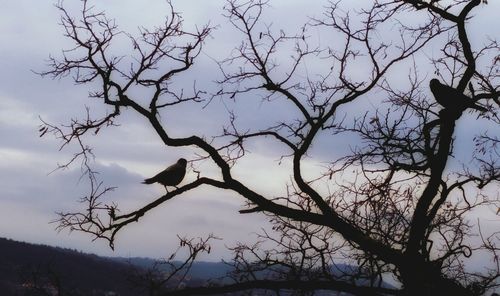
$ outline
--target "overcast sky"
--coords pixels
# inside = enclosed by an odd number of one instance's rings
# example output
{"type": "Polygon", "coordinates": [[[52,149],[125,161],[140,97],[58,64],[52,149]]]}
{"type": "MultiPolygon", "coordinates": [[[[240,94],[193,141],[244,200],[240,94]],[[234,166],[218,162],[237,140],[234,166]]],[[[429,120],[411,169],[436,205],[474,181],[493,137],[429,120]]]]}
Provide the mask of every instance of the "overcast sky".
{"type": "MultiPolygon", "coordinates": [[[[75,86],[70,79],[54,80],[40,77],[32,72],[47,70],[45,62],[50,53],[56,56],[69,45],[62,35],[58,13],[53,1],[20,0],[3,2],[0,13],[0,236],[30,242],[64,246],[103,255],[160,257],[169,255],[177,245],[176,234],[195,236],[213,233],[224,238],[208,260],[215,260],[226,255],[223,246],[239,241],[252,241],[256,232],[267,225],[265,217],[259,214],[238,215],[244,202],[229,192],[210,190],[197,190],[174,200],[153,210],[137,224],[133,224],[119,234],[114,253],[103,241],[92,242],[89,236],[78,233],[55,232],[55,225],[48,222],[57,218],[54,212],[75,209],[79,206],[76,201],[88,189],[80,179],[80,167],[76,165],[67,170],[50,173],[57,165],[69,159],[74,149],[58,150],[60,142],[52,137],[38,138],[39,117],[52,123],[67,123],[70,118],[81,115],[86,105],[101,113],[100,105],[87,100],[88,86],[75,86]]],[[[156,136],[147,127],[147,122],[126,111],[119,122],[122,126],[104,131],[98,138],[88,140],[95,146],[96,166],[106,184],[119,187],[109,196],[125,207],[141,206],[162,194],[162,186],[139,184],[143,179],[152,175],[180,157],[192,157],[192,151],[164,147],[156,136]]],[[[222,59],[242,40],[221,15],[224,1],[173,0],[174,8],[182,13],[187,29],[210,22],[219,27],[213,33],[197,63],[196,77],[199,85],[208,87],[216,77],[217,69],[211,58],[222,59]]],[[[136,34],[138,26],[152,27],[163,22],[167,7],[163,0],[134,1],[130,0],[95,1],[99,11],[104,8],[110,17],[115,18],[120,29],[136,34]]],[[[268,143],[255,143],[252,158],[242,164],[235,174],[263,192],[273,192],[273,185],[288,181],[288,175],[261,167],[261,163],[277,163],[279,154],[269,149],[268,143]]],[[[172,114],[164,120],[178,126],[172,134],[185,135],[192,131],[214,135],[220,132],[227,116],[223,104],[215,102],[198,116],[199,109],[187,110],[181,114],[172,114]]],[[[267,17],[278,27],[298,29],[307,16],[320,16],[322,1],[280,1],[272,1],[267,17]]],[[[488,34],[499,39],[498,28],[500,24],[495,12],[500,11],[499,1],[491,1],[487,8],[482,10],[472,27],[475,42],[488,34]]],[[[257,123],[262,119],[252,116],[254,109],[242,114],[241,121],[246,124],[257,123]]],[[[82,2],[66,0],[64,5],[76,13],[82,2]]],[[[286,112],[287,110],[258,110],[263,117],[268,112],[286,112]]],[[[196,176],[191,172],[184,182],[192,181],[196,176]]],[[[306,168],[314,172],[313,163],[306,168]]]]}

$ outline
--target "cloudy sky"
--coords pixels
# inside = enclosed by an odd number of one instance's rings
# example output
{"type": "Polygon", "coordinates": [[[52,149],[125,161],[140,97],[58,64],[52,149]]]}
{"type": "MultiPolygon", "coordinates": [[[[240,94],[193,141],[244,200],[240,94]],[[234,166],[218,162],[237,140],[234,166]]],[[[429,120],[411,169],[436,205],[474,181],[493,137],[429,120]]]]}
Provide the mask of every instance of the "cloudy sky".
{"type": "MultiPolygon", "coordinates": [[[[0,236],[24,241],[62,246],[105,255],[162,257],[170,254],[177,246],[176,235],[201,236],[211,233],[224,238],[218,245],[209,261],[225,256],[224,245],[230,245],[236,241],[255,240],[253,234],[267,225],[265,218],[257,214],[242,216],[237,213],[244,203],[227,192],[199,190],[156,209],[142,219],[140,224],[132,225],[119,236],[113,253],[104,241],[92,242],[89,236],[78,233],[55,232],[56,223],[48,223],[57,218],[55,212],[78,209],[77,199],[87,193],[88,187],[80,178],[81,172],[78,163],[67,170],[52,172],[57,165],[71,159],[73,148],[58,150],[60,142],[52,137],[38,138],[39,117],[51,123],[63,124],[73,117],[81,117],[86,105],[98,111],[103,109],[86,98],[89,88],[74,85],[71,79],[54,80],[42,78],[34,73],[47,70],[46,61],[50,54],[57,56],[69,43],[64,39],[58,10],[54,7],[55,1],[10,1],[2,4],[0,23],[0,135],[0,172],[1,176],[0,207],[0,236]]],[[[109,197],[118,201],[120,205],[141,206],[159,196],[164,191],[161,186],[147,186],[140,184],[143,179],[154,174],[181,156],[190,157],[182,150],[166,149],[148,128],[145,121],[125,113],[120,128],[103,131],[102,138],[88,139],[95,148],[97,158],[95,167],[107,185],[119,187],[109,197]]],[[[175,8],[182,13],[187,29],[208,23],[219,27],[210,38],[200,59],[198,71],[213,73],[216,65],[211,58],[223,58],[218,51],[223,47],[227,54],[240,40],[228,36],[229,25],[222,15],[223,1],[173,1],[175,8]]],[[[111,18],[115,18],[121,29],[137,35],[139,26],[152,27],[162,23],[168,8],[164,0],[152,0],[145,2],[115,0],[96,3],[96,10],[105,10],[111,18]]],[[[188,129],[196,130],[201,126],[214,135],[220,132],[228,114],[213,103],[202,114],[195,117],[186,110],[181,114],[173,114],[181,135],[188,129]]],[[[64,6],[76,15],[81,5],[81,1],[65,1],[64,6]]],[[[304,11],[299,2],[281,8],[293,11],[304,11]]],[[[206,75],[198,82],[211,84],[215,76],[206,75]]],[[[258,175],[251,177],[254,184],[267,179],[258,175]]],[[[253,161],[245,167],[259,170],[253,161]]],[[[266,156],[255,156],[266,162],[266,156]]],[[[188,173],[187,180],[196,178],[188,173]]],[[[240,172],[245,176],[246,169],[240,172]]]]}
{"type": "MultiPolygon", "coordinates": [[[[71,158],[73,147],[59,151],[60,142],[52,137],[38,138],[39,117],[56,124],[67,123],[71,117],[81,117],[85,105],[100,113],[99,105],[86,98],[90,86],[75,86],[70,79],[52,80],[33,73],[47,70],[46,61],[49,54],[57,56],[60,50],[69,46],[58,23],[60,17],[53,1],[20,0],[3,2],[0,13],[0,236],[31,242],[63,246],[104,255],[161,257],[168,256],[177,244],[176,235],[198,236],[210,233],[223,237],[209,260],[215,260],[226,255],[223,245],[232,245],[236,241],[252,241],[256,232],[267,225],[264,217],[258,214],[241,216],[238,212],[244,202],[228,192],[209,190],[197,190],[157,208],[139,222],[119,234],[114,253],[103,241],[92,242],[89,236],[78,233],[55,232],[55,224],[48,223],[57,218],[55,212],[79,208],[77,201],[88,189],[80,179],[81,171],[78,165],[51,173],[57,165],[71,158]]],[[[119,122],[121,126],[103,131],[99,137],[87,139],[94,146],[97,158],[95,165],[106,184],[119,187],[109,196],[127,207],[141,206],[164,192],[161,186],[148,186],[140,184],[143,179],[154,174],[180,157],[192,157],[194,151],[165,148],[147,126],[147,122],[133,114],[125,112],[119,122]]],[[[216,66],[212,59],[222,59],[242,40],[221,15],[224,1],[173,0],[174,7],[181,12],[187,29],[209,22],[217,28],[209,39],[197,64],[196,72],[185,80],[197,79],[197,85],[209,88],[216,76],[216,66]]],[[[105,10],[111,18],[115,18],[120,29],[136,34],[138,26],[153,27],[162,22],[168,8],[163,0],[134,1],[130,0],[95,1],[98,10],[105,10]]],[[[280,171],[274,171],[261,167],[261,163],[277,163],[279,154],[264,143],[256,143],[252,150],[252,158],[241,165],[234,174],[265,193],[277,190],[273,185],[287,181],[288,176],[280,171]]],[[[185,135],[191,132],[214,135],[220,132],[227,115],[223,103],[215,102],[200,113],[198,108],[167,116],[164,120],[178,126],[172,134],[185,135]]],[[[278,27],[299,29],[306,16],[319,16],[324,1],[284,1],[273,1],[266,17],[278,27]]],[[[482,10],[471,26],[478,43],[484,34],[500,38],[497,28],[500,24],[493,13],[500,10],[499,1],[490,1],[489,8],[482,10]]],[[[257,110],[262,117],[271,112],[287,112],[283,110],[250,109],[241,115],[242,124],[257,124],[261,119],[251,115],[257,110]]],[[[67,0],[64,6],[76,13],[81,5],[81,1],[67,0]]],[[[191,171],[186,182],[196,177],[191,171]]],[[[307,169],[315,170],[312,163],[307,169]]]]}

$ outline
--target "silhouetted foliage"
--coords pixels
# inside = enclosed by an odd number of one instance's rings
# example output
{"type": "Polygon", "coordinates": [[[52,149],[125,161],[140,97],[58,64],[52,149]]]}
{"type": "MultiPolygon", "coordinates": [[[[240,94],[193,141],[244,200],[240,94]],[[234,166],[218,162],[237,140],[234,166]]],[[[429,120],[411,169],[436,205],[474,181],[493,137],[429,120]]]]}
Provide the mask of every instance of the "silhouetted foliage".
{"type": "MultiPolygon", "coordinates": [[[[228,0],[225,7],[225,16],[241,34],[241,42],[230,56],[218,62],[222,77],[214,94],[210,95],[196,89],[191,96],[172,90],[170,83],[172,78],[190,70],[212,28],[205,26],[194,32],[183,31],[181,18],[173,9],[162,26],[154,30],[141,29],[139,38],[130,35],[132,63],[120,63],[124,57],[114,56],[109,49],[115,36],[122,34],[113,21],[89,8],[86,0],[79,19],[72,18],[61,5],[62,23],[67,37],[76,43],[74,49],[50,60],[50,70],[42,74],[54,77],[72,75],[77,84],[99,83],[102,87],[91,94],[94,99],[100,99],[111,111],[100,119],[73,120],[69,126],[41,125],[41,134],[53,133],[66,144],[76,141],[82,149],[69,163],[81,158],[91,181],[91,193],[82,200],[86,207],[82,212],[60,213],[60,227],[86,232],[108,241],[112,248],[117,233],[161,204],[192,189],[209,186],[232,191],[247,201],[243,214],[259,212],[269,216],[274,231],[261,233],[260,240],[274,244],[270,250],[260,243],[234,246],[232,281],[196,288],[173,287],[169,294],[182,295],[223,293],[257,289],[271,293],[290,290],[305,294],[318,290],[330,290],[362,295],[392,294],[413,295],[478,295],[499,286],[498,233],[482,233],[480,212],[498,210],[499,138],[486,131],[498,127],[500,48],[496,40],[482,36],[485,45],[472,47],[467,27],[473,10],[488,9],[480,0],[429,1],[417,0],[368,1],[363,4],[328,3],[323,16],[309,21],[296,34],[280,30],[261,21],[270,2],[228,0]],[[144,117],[166,146],[196,148],[198,157],[189,161],[194,168],[200,160],[213,162],[219,169],[219,178],[208,178],[199,171],[198,178],[129,213],[119,214],[117,203],[104,203],[102,196],[110,188],[103,188],[90,166],[91,149],[84,144],[84,136],[111,125],[125,107],[144,117]],[[230,111],[228,122],[221,135],[211,140],[199,135],[172,136],[159,118],[164,111],[186,103],[213,103],[215,98],[237,102],[246,95],[246,101],[257,98],[263,107],[293,109],[284,116],[276,112],[275,119],[254,115],[260,126],[239,126],[237,113],[230,111]],[[233,175],[233,168],[247,155],[248,143],[261,138],[282,145],[280,161],[289,164],[290,183],[281,184],[286,190],[286,195],[276,196],[254,189],[233,175]],[[322,143],[330,150],[313,175],[305,173],[305,163],[312,161],[313,147],[321,147],[322,143]],[[478,122],[487,128],[474,134],[473,141],[464,140],[457,127],[457,121],[478,122]],[[490,256],[492,264],[479,271],[468,268],[467,259],[475,256],[490,256]],[[136,85],[151,89],[150,98],[135,98],[129,93],[136,85]],[[402,288],[383,287],[383,276],[392,275],[402,288]],[[366,111],[367,100],[378,98],[376,111],[366,111]],[[424,52],[430,45],[441,50],[430,57],[424,52]],[[358,267],[352,270],[335,269],[342,262],[358,267]],[[468,148],[467,155],[457,155],[457,143],[468,148]],[[312,35],[324,35],[325,41],[316,44],[312,35]],[[352,149],[346,152],[343,147],[352,139],[352,149]],[[306,62],[320,65],[302,70],[306,62]],[[428,84],[435,77],[440,83],[428,84]],[[425,60],[430,70],[420,64],[425,60]]],[[[184,243],[192,252],[187,264],[200,252],[210,252],[208,240],[198,244],[186,239],[184,243]]],[[[185,273],[174,268],[171,275],[185,273]]]]}

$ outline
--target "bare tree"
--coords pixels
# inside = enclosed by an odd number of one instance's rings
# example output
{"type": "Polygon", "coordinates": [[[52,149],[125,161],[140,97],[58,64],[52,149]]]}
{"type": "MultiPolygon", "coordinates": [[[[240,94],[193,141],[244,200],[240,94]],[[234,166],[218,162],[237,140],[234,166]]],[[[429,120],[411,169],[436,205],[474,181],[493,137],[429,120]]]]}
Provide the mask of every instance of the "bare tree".
{"type": "Polygon", "coordinates": [[[480,0],[429,1],[413,0],[376,1],[354,8],[343,8],[340,3],[330,1],[321,18],[312,19],[296,33],[285,32],[261,21],[269,2],[259,0],[242,2],[229,0],[225,7],[225,16],[241,34],[242,41],[233,54],[217,63],[223,77],[218,83],[219,90],[207,99],[219,97],[237,102],[241,96],[260,97],[259,103],[278,102],[292,114],[283,118],[261,118],[266,128],[238,127],[238,115],[230,111],[229,121],[217,141],[208,141],[201,135],[173,138],[159,119],[161,113],[175,105],[202,101],[204,93],[195,89],[192,96],[176,93],[169,87],[170,78],[190,70],[212,28],[205,26],[195,32],[183,31],[181,17],[172,10],[163,26],[153,31],[142,29],[140,38],[127,35],[132,43],[131,54],[136,59],[132,67],[125,66],[109,49],[114,37],[120,34],[114,22],[101,13],[96,13],[84,2],[81,18],[76,21],[61,5],[62,21],[67,37],[74,41],[76,47],[63,53],[62,59],[51,59],[50,68],[44,75],[59,77],[72,74],[78,84],[97,82],[103,87],[90,95],[101,100],[112,111],[103,118],[74,121],[66,128],[43,123],[40,133],[55,133],[66,144],[77,141],[82,149],[71,161],[82,158],[91,182],[91,193],[82,200],[87,207],[81,212],[60,214],[60,227],[86,232],[107,240],[112,248],[117,233],[128,224],[137,221],[155,207],[200,186],[209,186],[233,191],[248,202],[241,214],[266,213],[273,226],[273,232],[262,232],[260,239],[276,246],[268,250],[260,243],[234,246],[232,284],[181,289],[168,292],[173,295],[213,294],[258,289],[278,294],[285,289],[307,294],[321,289],[364,295],[389,294],[418,295],[479,295],[499,286],[498,233],[482,233],[480,218],[476,222],[473,215],[482,209],[498,209],[499,153],[497,136],[484,132],[475,135],[473,142],[463,142],[456,126],[457,121],[478,121],[494,129],[498,124],[500,47],[495,39],[488,39],[478,49],[471,46],[467,26],[473,10],[486,9],[480,0]],[[123,108],[129,108],[146,118],[166,146],[196,147],[201,158],[211,160],[220,170],[220,178],[208,178],[200,174],[196,180],[166,194],[130,213],[118,214],[117,205],[104,203],[100,197],[110,189],[102,187],[87,161],[92,154],[83,141],[85,135],[112,124],[123,108]],[[260,138],[270,139],[283,146],[282,160],[291,162],[290,183],[283,184],[287,193],[281,197],[254,190],[233,176],[232,170],[246,154],[248,142],[260,138]],[[330,158],[314,177],[305,175],[303,167],[314,145],[326,139],[331,151],[330,158]],[[491,256],[491,265],[480,271],[470,270],[465,262],[472,256],[491,256]],[[130,96],[127,91],[137,85],[154,90],[147,102],[130,96]],[[365,108],[368,98],[383,97],[377,110],[354,114],[343,111],[365,108]],[[472,149],[460,166],[449,164],[455,159],[457,142],[472,149]],[[429,87],[429,78],[437,78],[445,86],[435,99],[429,87]],[[317,73],[304,73],[303,66],[312,61],[322,64],[317,73]],[[316,44],[311,36],[311,30],[325,35],[326,45],[316,44]],[[392,275],[402,287],[384,287],[383,278],[392,275]],[[435,74],[421,74],[417,65],[424,59],[435,74]],[[351,150],[341,156],[344,139],[355,139],[351,150]],[[427,56],[425,50],[431,45],[442,49],[436,56],[427,56]],[[455,105],[457,95],[472,103],[455,105]],[[405,83],[400,67],[408,70],[405,83]]]}

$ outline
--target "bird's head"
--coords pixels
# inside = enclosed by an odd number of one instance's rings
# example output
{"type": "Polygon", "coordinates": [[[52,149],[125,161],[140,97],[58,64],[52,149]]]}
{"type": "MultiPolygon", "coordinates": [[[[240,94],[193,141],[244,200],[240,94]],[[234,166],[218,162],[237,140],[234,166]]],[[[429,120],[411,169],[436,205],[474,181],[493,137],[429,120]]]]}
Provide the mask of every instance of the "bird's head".
{"type": "Polygon", "coordinates": [[[185,167],[187,164],[187,160],[183,158],[181,158],[176,162],[179,164],[185,167]]]}
{"type": "Polygon", "coordinates": [[[438,79],[434,78],[432,79],[431,79],[429,84],[431,88],[435,88],[437,86],[441,85],[440,81],[438,79]]]}

